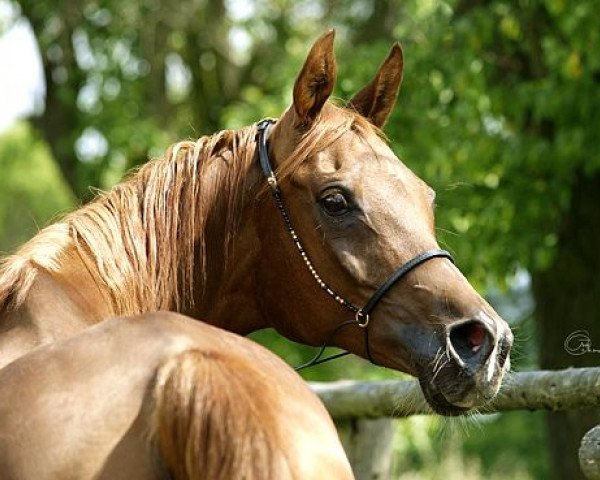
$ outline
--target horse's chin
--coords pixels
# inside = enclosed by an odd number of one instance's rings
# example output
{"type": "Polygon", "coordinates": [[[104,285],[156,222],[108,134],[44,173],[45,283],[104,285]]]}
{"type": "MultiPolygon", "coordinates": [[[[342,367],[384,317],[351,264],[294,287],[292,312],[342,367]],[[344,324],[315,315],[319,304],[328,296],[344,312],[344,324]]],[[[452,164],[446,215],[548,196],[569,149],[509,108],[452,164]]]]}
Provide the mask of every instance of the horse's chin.
{"type": "Polygon", "coordinates": [[[458,405],[449,402],[441,392],[429,384],[425,385],[423,380],[420,377],[419,381],[425,398],[428,404],[435,413],[445,416],[458,416],[463,415],[471,411],[473,407],[458,405]]]}
{"type": "Polygon", "coordinates": [[[430,376],[426,375],[419,376],[419,380],[422,391],[427,402],[434,412],[446,416],[459,416],[484,406],[497,394],[501,381],[502,375],[500,372],[492,381],[482,385],[478,385],[472,382],[465,382],[461,388],[457,385],[453,385],[448,382],[440,382],[432,381],[430,376]]]}

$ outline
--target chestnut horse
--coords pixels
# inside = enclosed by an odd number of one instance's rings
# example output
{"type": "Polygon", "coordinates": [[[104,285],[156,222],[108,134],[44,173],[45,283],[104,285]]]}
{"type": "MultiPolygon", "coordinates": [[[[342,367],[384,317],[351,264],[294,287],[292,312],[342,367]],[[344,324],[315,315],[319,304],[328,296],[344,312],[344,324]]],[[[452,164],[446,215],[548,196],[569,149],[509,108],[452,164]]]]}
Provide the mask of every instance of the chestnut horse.
{"type": "Polygon", "coordinates": [[[41,347],[18,359],[0,371],[0,472],[3,480],[87,479],[128,480],[216,480],[236,479],[257,480],[327,479],[350,480],[353,476],[333,423],[321,402],[296,373],[272,353],[244,338],[174,313],[152,313],[139,316],[109,320],[69,338],[41,347]]]}
{"type": "Polygon", "coordinates": [[[333,344],[384,366],[416,375],[431,406],[440,413],[456,414],[485,403],[496,393],[509,364],[507,360],[513,337],[509,328],[436,245],[433,210],[434,192],[396,157],[379,132],[394,105],[402,78],[404,56],[396,44],[372,80],[343,107],[328,101],[337,76],[333,50],[334,31],[328,31],[315,42],[294,84],[293,103],[270,128],[253,126],[174,144],[162,158],[147,164],[125,182],[41,232],[5,262],[0,282],[0,363],[5,364],[38,345],[66,337],[107,318],[161,310],[174,310],[242,335],[270,326],[289,338],[310,345],[333,344]],[[264,149],[259,161],[256,136],[262,137],[264,149]],[[387,280],[401,265],[404,271],[392,282],[387,280]],[[367,314],[355,305],[364,305],[369,298],[367,314]],[[265,173],[276,199],[270,195],[265,173]]]}

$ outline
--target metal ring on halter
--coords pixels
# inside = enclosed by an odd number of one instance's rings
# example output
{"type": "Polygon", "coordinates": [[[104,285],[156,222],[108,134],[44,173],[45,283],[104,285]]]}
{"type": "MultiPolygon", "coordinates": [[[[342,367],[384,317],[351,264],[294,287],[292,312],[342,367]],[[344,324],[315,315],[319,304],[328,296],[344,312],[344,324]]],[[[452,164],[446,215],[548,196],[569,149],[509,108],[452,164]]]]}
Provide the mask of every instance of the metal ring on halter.
{"type": "Polygon", "coordinates": [[[370,320],[370,316],[368,313],[364,313],[362,309],[358,309],[355,314],[355,318],[356,322],[359,327],[364,328],[368,327],[370,320]],[[363,321],[361,322],[360,318],[363,318],[363,321]]]}

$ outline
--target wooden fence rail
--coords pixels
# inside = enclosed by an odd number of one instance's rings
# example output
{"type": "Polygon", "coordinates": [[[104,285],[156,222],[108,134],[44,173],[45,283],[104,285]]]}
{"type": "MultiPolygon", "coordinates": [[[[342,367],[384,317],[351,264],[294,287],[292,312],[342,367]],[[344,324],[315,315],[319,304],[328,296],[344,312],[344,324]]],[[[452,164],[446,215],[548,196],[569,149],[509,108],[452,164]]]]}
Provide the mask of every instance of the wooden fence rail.
{"type": "MultiPolygon", "coordinates": [[[[311,384],[340,428],[340,434],[354,468],[358,480],[384,479],[389,477],[391,453],[392,424],[390,418],[433,413],[427,405],[416,380],[396,381],[345,381],[311,384]]],[[[600,367],[544,371],[536,371],[512,373],[505,381],[499,394],[487,405],[479,410],[481,414],[518,410],[570,410],[589,407],[600,407],[600,367]]],[[[579,453],[581,467],[587,479],[600,479],[600,426],[593,429],[584,437],[579,453]]]]}

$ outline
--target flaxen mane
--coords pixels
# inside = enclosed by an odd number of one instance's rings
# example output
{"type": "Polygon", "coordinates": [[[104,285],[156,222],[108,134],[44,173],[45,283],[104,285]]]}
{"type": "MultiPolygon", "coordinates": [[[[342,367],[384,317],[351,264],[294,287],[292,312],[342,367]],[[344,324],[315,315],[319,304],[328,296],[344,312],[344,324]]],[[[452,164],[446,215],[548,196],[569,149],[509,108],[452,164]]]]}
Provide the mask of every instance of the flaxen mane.
{"type": "MultiPolygon", "coordinates": [[[[163,157],[145,165],[127,180],[66,217],[60,222],[44,229],[15,254],[5,259],[0,270],[0,311],[8,306],[18,306],[24,301],[38,271],[57,272],[68,256],[79,255],[102,292],[106,292],[111,302],[114,315],[127,315],[159,310],[180,310],[192,301],[192,277],[195,268],[205,273],[208,212],[219,207],[224,212],[226,253],[230,249],[241,211],[247,173],[255,157],[255,125],[236,130],[227,130],[192,141],[183,141],[171,146],[163,157]]],[[[315,152],[326,147],[350,129],[365,134],[374,128],[356,113],[347,111],[317,122],[302,137],[297,148],[280,170],[281,178],[293,172],[302,161],[315,152]]]]}
{"type": "MultiPolygon", "coordinates": [[[[109,292],[115,314],[132,314],[161,309],[180,309],[184,302],[191,299],[192,273],[195,261],[204,264],[204,235],[208,211],[219,201],[226,201],[226,232],[232,232],[237,222],[238,204],[243,193],[246,172],[253,159],[255,131],[253,126],[236,131],[228,130],[193,141],[184,141],[171,146],[162,158],[148,163],[129,179],[68,216],[62,221],[43,230],[15,254],[5,260],[0,275],[0,307],[9,301],[16,306],[24,300],[38,270],[57,271],[68,248],[74,246],[93,277],[109,292]],[[195,259],[194,249],[197,244],[201,254],[195,259]],[[186,285],[186,291],[179,291],[182,285],[186,285]]],[[[224,243],[231,244],[230,234],[224,243]]]]}

